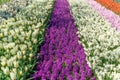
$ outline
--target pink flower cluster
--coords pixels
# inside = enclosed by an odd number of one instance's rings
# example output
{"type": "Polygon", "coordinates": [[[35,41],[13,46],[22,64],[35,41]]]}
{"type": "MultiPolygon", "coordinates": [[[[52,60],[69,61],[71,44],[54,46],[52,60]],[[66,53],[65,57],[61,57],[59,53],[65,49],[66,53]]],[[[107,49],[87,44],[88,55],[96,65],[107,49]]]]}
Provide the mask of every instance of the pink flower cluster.
{"type": "Polygon", "coordinates": [[[94,0],[86,0],[95,10],[109,22],[111,23],[112,27],[115,27],[116,29],[116,30],[120,31],[120,16],[115,14],[115,13],[107,9],[103,6],[98,3],[94,0]]]}

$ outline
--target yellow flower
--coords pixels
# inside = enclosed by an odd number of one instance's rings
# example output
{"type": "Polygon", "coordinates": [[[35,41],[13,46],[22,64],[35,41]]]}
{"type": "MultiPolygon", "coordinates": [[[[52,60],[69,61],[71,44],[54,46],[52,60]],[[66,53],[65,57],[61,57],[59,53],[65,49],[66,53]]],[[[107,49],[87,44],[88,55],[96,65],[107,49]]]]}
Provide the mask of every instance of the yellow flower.
{"type": "Polygon", "coordinates": [[[8,48],[6,51],[8,54],[10,52],[8,48]]]}
{"type": "Polygon", "coordinates": [[[25,54],[23,57],[24,61],[26,58],[25,54]]]}
{"type": "Polygon", "coordinates": [[[32,50],[32,47],[29,47],[29,50],[32,50]]]}
{"type": "Polygon", "coordinates": [[[33,54],[31,53],[29,55],[31,59],[33,56],[33,54]]]}
{"type": "Polygon", "coordinates": [[[24,49],[22,52],[24,56],[26,52],[26,51],[24,49]]]}
{"type": "Polygon", "coordinates": [[[22,76],[22,71],[19,71],[19,75],[22,76]]]}
{"type": "Polygon", "coordinates": [[[1,64],[3,67],[6,66],[6,61],[2,61],[1,64]]]}
{"type": "Polygon", "coordinates": [[[30,37],[26,36],[26,40],[29,40],[29,38],[30,37]]]}
{"type": "Polygon", "coordinates": [[[0,37],[2,38],[4,36],[3,33],[0,33],[0,37]]]}
{"type": "Polygon", "coordinates": [[[25,65],[25,70],[27,73],[28,69],[25,65]]]}
{"type": "Polygon", "coordinates": [[[29,58],[29,62],[30,61],[33,59],[29,58]]]}

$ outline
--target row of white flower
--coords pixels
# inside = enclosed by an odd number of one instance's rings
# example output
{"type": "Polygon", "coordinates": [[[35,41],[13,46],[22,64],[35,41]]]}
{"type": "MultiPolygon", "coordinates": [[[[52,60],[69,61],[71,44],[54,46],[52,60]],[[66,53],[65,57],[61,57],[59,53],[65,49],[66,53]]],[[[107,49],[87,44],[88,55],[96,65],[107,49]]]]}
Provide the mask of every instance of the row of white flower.
{"type": "Polygon", "coordinates": [[[34,60],[32,59],[34,54],[37,50],[38,45],[43,41],[45,28],[47,22],[45,23],[46,20],[48,20],[48,18],[51,13],[53,6],[54,0],[32,0],[32,3],[26,7],[18,14],[13,18],[9,18],[8,20],[3,20],[0,26],[0,80],[25,80],[26,76],[27,76],[31,73],[29,73],[32,69],[36,63],[32,62],[36,60],[34,60]]]}
{"type": "Polygon", "coordinates": [[[76,25],[78,29],[78,31],[77,33],[79,37],[80,38],[79,43],[82,43],[85,49],[86,55],[87,55],[87,59],[88,63],[95,73],[98,79],[99,80],[120,80],[120,46],[120,33],[115,30],[106,20],[91,8],[85,0],[69,0],[70,5],[71,7],[71,11],[75,20],[76,25]]]}
{"type": "Polygon", "coordinates": [[[16,14],[18,14],[22,9],[30,4],[31,4],[32,0],[11,0],[5,4],[1,4],[0,7],[0,24],[3,18],[4,19],[8,19],[8,18],[16,16],[16,14]]]}

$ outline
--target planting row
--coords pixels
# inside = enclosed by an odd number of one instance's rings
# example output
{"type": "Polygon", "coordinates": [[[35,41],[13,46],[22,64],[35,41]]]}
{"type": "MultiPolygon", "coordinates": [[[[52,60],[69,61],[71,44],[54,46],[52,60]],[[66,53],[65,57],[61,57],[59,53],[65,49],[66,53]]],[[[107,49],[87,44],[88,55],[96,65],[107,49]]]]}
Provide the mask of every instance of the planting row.
{"type": "Polygon", "coordinates": [[[77,30],[74,24],[73,19],[70,13],[69,6],[67,0],[56,0],[55,6],[53,11],[51,20],[45,36],[45,41],[43,45],[41,46],[40,51],[40,57],[39,62],[36,67],[36,72],[30,77],[34,80],[85,80],[89,79],[91,80],[95,80],[95,77],[94,77],[90,68],[87,63],[86,59],[86,55],[84,54],[84,50],[81,44],[78,43],[78,35],[76,34],[77,30]]]}
{"type": "Polygon", "coordinates": [[[111,10],[117,14],[120,15],[120,3],[116,2],[118,1],[112,0],[94,0],[96,1],[102,5],[106,7],[106,8],[111,10]]]}
{"type": "Polygon", "coordinates": [[[45,27],[47,25],[46,21],[48,21],[48,19],[51,13],[53,6],[54,0],[43,0],[45,1],[37,0],[32,0],[32,2],[28,6],[23,8],[20,12],[20,14],[17,14],[15,17],[7,19],[8,20],[3,20],[1,25],[0,26],[0,80],[25,80],[25,78],[29,75],[33,68],[36,63],[36,59],[33,60],[33,57],[36,51],[37,51],[37,47],[40,45],[43,40],[44,37],[45,27]]]}
{"type": "Polygon", "coordinates": [[[16,16],[16,14],[18,14],[22,9],[30,4],[31,4],[32,0],[11,0],[11,1],[5,4],[0,5],[0,25],[2,21],[2,19],[6,19],[16,16]]]}
{"type": "Polygon", "coordinates": [[[119,32],[120,30],[120,16],[109,10],[104,7],[95,1],[93,0],[87,0],[87,1],[98,13],[102,16],[106,18],[106,20],[107,20],[111,23],[112,27],[115,27],[119,32]]]}
{"type": "Polygon", "coordinates": [[[90,66],[93,70],[96,75],[97,79],[100,80],[119,80],[120,78],[120,44],[120,37],[119,32],[118,32],[113,28],[111,28],[111,25],[102,17],[95,11],[91,8],[85,0],[69,0],[69,2],[71,6],[71,10],[75,20],[76,26],[77,24],[78,31],[77,33],[80,39],[79,38],[79,43],[82,43],[85,49],[85,52],[87,56],[87,60],[90,66]]]}

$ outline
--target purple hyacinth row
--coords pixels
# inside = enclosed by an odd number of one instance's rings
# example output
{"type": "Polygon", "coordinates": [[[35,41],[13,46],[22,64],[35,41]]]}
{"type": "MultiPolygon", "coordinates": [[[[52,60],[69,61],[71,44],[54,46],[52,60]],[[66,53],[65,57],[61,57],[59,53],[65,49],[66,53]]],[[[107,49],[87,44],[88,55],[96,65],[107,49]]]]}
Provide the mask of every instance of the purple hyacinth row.
{"type": "Polygon", "coordinates": [[[117,15],[113,12],[107,9],[95,1],[93,0],[87,0],[90,5],[102,16],[104,17],[110,22],[113,27],[115,27],[119,32],[120,30],[120,16],[117,15]]]}
{"type": "Polygon", "coordinates": [[[45,41],[43,45],[41,46],[40,51],[40,57],[39,62],[36,68],[36,73],[32,75],[32,79],[35,80],[71,80],[84,80],[88,79],[92,80],[96,80],[90,68],[87,63],[86,58],[86,56],[84,52],[83,46],[78,43],[78,39],[79,39],[76,33],[77,32],[77,28],[76,30],[73,19],[70,13],[69,6],[67,0],[56,0],[56,1],[52,15],[52,17],[48,28],[47,29],[45,37],[45,41]]]}

